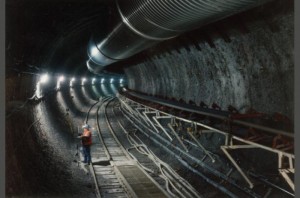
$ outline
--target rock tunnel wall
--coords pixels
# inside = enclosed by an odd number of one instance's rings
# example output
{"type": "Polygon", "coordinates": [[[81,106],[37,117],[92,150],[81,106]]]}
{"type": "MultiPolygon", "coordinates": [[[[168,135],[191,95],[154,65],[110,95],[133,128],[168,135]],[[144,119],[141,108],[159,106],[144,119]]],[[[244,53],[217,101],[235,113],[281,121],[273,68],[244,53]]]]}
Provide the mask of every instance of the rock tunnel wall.
{"type": "MultiPolygon", "coordinates": [[[[22,106],[25,102],[27,97],[31,97],[30,96],[33,92],[33,81],[34,79],[28,76],[21,76],[17,77],[10,77],[6,78],[6,88],[5,92],[6,106],[6,121],[5,125],[6,129],[5,139],[6,145],[5,149],[6,153],[6,192],[9,196],[13,192],[18,195],[21,191],[26,192],[26,189],[30,189],[30,182],[26,182],[22,183],[22,181],[25,181],[25,175],[19,173],[23,173],[25,168],[22,164],[22,160],[19,161],[17,151],[21,155],[23,155],[22,150],[23,152],[22,146],[24,149],[24,142],[20,142],[17,144],[13,143],[21,138],[23,133],[25,134],[26,128],[30,126],[31,121],[30,117],[25,114],[18,111],[16,113],[16,108],[22,106]],[[19,126],[23,124],[23,126],[19,126]]],[[[28,143],[32,143],[30,142],[33,141],[28,139],[28,143]]],[[[24,111],[28,110],[27,108],[23,108],[24,111]]]]}
{"type": "MultiPolygon", "coordinates": [[[[250,108],[267,113],[279,112],[293,120],[293,85],[294,81],[293,44],[293,1],[275,1],[270,4],[257,8],[219,22],[215,25],[207,26],[193,33],[194,36],[200,32],[196,37],[201,38],[199,42],[190,43],[186,42],[179,47],[161,52],[159,46],[150,50],[158,52],[158,55],[150,55],[146,61],[138,63],[124,70],[128,79],[128,88],[148,94],[168,98],[182,99],[186,102],[192,101],[199,105],[201,101],[210,106],[214,102],[226,110],[229,104],[242,112],[250,108]],[[201,39],[202,32],[204,32],[207,38],[201,39]],[[227,27],[220,30],[214,27],[227,27]]],[[[181,42],[188,39],[189,35],[184,35],[172,42],[181,42]]]]}
{"type": "MultiPolygon", "coordinates": [[[[94,101],[90,95],[83,93],[81,86],[69,91],[69,87],[61,92],[51,91],[55,86],[55,82],[47,86],[44,93],[48,96],[43,99],[38,101],[27,101],[26,99],[33,95],[35,87],[35,77],[22,75],[19,77],[6,78],[6,131],[5,137],[6,147],[6,185],[6,197],[13,197],[94,197],[92,182],[91,177],[81,170],[77,163],[73,163],[77,158],[74,153],[78,152],[76,145],[80,145],[78,139],[73,138],[77,136],[77,126],[82,124],[87,111],[90,106],[94,101]],[[73,100],[74,91],[80,96],[80,100],[73,100]]],[[[92,91],[87,88],[86,92],[92,93],[92,91]]]]}

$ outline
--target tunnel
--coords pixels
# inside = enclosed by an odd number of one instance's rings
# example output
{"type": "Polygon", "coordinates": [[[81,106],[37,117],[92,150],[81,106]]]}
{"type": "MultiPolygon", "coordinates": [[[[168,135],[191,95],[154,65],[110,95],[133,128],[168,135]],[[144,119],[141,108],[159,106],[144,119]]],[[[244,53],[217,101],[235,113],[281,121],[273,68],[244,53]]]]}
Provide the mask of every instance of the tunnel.
{"type": "Polygon", "coordinates": [[[129,0],[43,0],[7,0],[5,6],[5,197],[110,197],[170,197],[191,198],[195,197],[212,198],[230,197],[281,198],[295,197],[294,104],[294,0],[129,0]],[[92,143],[88,146],[92,160],[86,160],[86,146],[82,137],[87,129],[90,133],[92,143]]]}

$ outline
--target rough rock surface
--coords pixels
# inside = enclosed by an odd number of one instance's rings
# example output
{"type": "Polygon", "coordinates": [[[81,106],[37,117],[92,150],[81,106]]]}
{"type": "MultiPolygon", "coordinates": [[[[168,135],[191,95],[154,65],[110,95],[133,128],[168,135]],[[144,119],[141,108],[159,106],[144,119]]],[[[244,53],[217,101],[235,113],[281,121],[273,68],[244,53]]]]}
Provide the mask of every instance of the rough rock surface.
{"type": "MultiPolygon", "coordinates": [[[[192,34],[201,40],[193,43],[184,42],[178,47],[159,53],[159,47],[150,49],[158,51],[159,55],[152,55],[146,61],[138,63],[134,66],[128,67],[125,71],[129,81],[129,88],[138,91],[152,95],[156,95],[171,98],[182,99],[187,102],[192,101],[198,104],[202,101],[210,106],[214,101],[225,110],[229,104],[243,112],[251,107],[259,111],[269,113],[279,112],[293,119],[293,83],[294,77],[293,30],[293,11],[286,5],[291,3],[276,1],[272,7],[261,7],[219,22],[216,26],[207,26],[192,34]],[[218,32],[215,27],[227,27],[218,32]],[[202,32],[206,33],[206,38],[202,39],[202,32]],[[242,20],[243,22],[235,23],[242,20]]],[[[185,35],[173,42],[182,43],[182,38],[187,40],[189,36],[185,35]]]]}

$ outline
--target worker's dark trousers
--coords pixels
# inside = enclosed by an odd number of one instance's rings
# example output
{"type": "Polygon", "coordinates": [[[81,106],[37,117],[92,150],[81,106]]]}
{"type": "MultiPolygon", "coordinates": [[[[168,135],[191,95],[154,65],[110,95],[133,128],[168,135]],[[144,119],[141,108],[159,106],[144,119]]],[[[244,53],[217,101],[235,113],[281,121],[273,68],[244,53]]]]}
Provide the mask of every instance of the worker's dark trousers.
{"type": "Polygon", "coordinates": [[[83,144],[83,151],[84,159],[84,163],[91,163],[90,147],[91,146],[84,146],[83,144]]]}

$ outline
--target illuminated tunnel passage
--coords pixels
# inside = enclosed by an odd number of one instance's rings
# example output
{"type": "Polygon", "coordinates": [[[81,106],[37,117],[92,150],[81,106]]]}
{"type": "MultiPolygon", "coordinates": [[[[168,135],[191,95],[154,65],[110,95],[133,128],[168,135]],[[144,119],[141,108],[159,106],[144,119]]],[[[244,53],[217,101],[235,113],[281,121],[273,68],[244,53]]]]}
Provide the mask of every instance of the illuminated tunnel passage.
{"type": "MultiPolygon", "coordinates": [[[[237,152],[230,152],[234,159],[241,160],[236,168],[228,158],[220,150],[226,140],[226,136],[215,134],[208,134],[220,123],[204,117],[203,126],[208,127],[208,131],[200,128],[202,135],[190,133],[181,131],[196,126],[193,122],[186,124],[182,121],[178,122],[174,117],[157,112],[161,110],[168,111],[165,107],[155,105],[155,97],[144,96],[149,105],[155,109],[148,109],[141,104],[136,105],[128,100],[133,97],[128,95],[127,99],[120,95],[113,102],[107,102],[106,96],[102,95],[102,101],[96,101],[87,95],[87,90],[92,90],[91,85],[87,85],[75,87],[63,87],[59,90],[53,90],[51,83],[47,86],[43,86],[44,97],[35,101],[30,101],[30,108],[33,116],[24,121],[32,124],[20,124],[15,130],[23,133],[16,132],[6,137],[15,139],[19,135],[24,142],[22,152],[13,153],[17,157],[7,163],[13,167],[22,166],[26,176],[28,166],[36,167],[35,172],[29,172],[33,178],[41,179],[41,188],[27,194],[38,195],[42,192],[47,195],[55,196],[74,195],[95,197],[98,192],[94,190],[98,185],[100,194],[106,192],[101,179],[106,172],[101,173],[100,168],[110,168],[109,163],[118,163],[120,169],[126,164],[135,167],[134,163],[130,164],[132,159],[137,160],[160,187],[165,194],[184,196],[185,192],[193,197],[220,197],[224,196],[235,197],[260,197],[269,191],[264,186],[272,187],[272,192],[284,198],[294,194],[289,189],[288,183],[282,177],[278,177],[281,182],[269,181],[265,183],[263,179],[252,179],[257,176],[263,177],[269,174],[276,175],[277,168],[272,165],[277,164],[276,155],[271,155],[263,150],[259,152],[263,155],[256,156],[257,151],[237,152]],[[80,144],[76,137],[89,113],[88,123],[91,127],[94,140],[92,148],[93,163],[90,170],[81,164],[80,144]],[[107,160],[104,156],[103,144],[114,149],[110,152],[120,155],[120,151],[115,152],[115,145],[110,145],[112,140],[105,134],[111,130],[106,125],[106,115],[111,121],[111,126],[116,136],[130,156],[129,160],[118,157],[107,160]],[[255,184],[253,189],[237,169],[238,166],[252,171],[251,184],[255,184]],[[101,142],[97,130],[97,118],[100,122],[100,133],[106,142],[101,142]],[[25,156],[31,161],[17,161],[23,157],[17,155],[25,156]],[[187,191],[179,193],[178,189],[182,188],[184,184],[187,191]],[[63,184],[67,182],[68,185],[57,186],[53,189],[56,182],[63,184]],[[261,161],[259,167],[255,166],[255,160],[261,161]],[[22,129],[24,125],[30,126],[26,130],[22,129]],[[85,186],[79,189],[74,187],[77,185],[85,186]],[[269,158],[266,162],[262,163],[265,158],[269,158]],[[250,156],[251,161],[246,160],[250,156]],[[161,173],[164,177],[158,177],[161,173]],[[96,183],[97,174],[99,178],[96,183]],[[163,178],[167,178],[165,182],[163,178]]],[[[165,103],[173,108],[172,112],[184,117],[188,123],[190,118],[186,117],[188,112],[181,112],[175,109],[175,102],[157,98],[158,103],[165,103]]],[[[101,84],[103,90],[117,91],[126,95],[127,89],[117,84],[101,84]]],[[[117,193],[129,193],[128,191],[124,191],[126,184],[118,183],[118,188],[109,186],[117,193]]],[[[222,112],[218,109],[207,111],[218,116],[228,116],[231,112],[222,112]]],[[[111,170],[109,174],[115,179],[119,177],[119,172],[111,170]]],[[[192,105],[182,104],[182,107],[197,110],[192,105]]],[[[21,189],[22,193],[33,187],[25,186],[21,189]]],[[[11,186],[21,181],[10,180],[11,186]]],[[[8,127],[12,127],[13,120],[8,120],[8,127]]],[[[279,150],[283,156],[293,155],[283,152],[279,150]]],[[[113,178],[107,180],[110,186],[113,178]]],[[[14,115],[18,118],[23,112],[14,115]]],[[[262,135],[255,138],[263,138],[262,135]]],[[[33,179],[32,184],[37,181],[33,179]]]]}
{"type": "Polygon", "coordinates": [[[294,107],[294,0],[164,1],[129,0],[125,3],[121,1],[91,0],[61,1],[57,2],[32,0],[24,2],[16,0],[7,2],[6,7],[7,20],[6,55],[6,197],[199,197],[210,198],[221,197],[286,198],[295,196],[294,107]],[[90,125],[93,137],[91,165],[82,164],[81,142],[77,137],[85,120],[90,125]]]}
{"type": "MultiPolygon", "coordinates": [[[[12,168],[19,165],[25,169],[19,171],[24,171],[24,175],[31,175],[32,181],[28,180],[29,186],[18,186],[22,194],[26,193],[37,196],[41,193],[45,195],[58,196],[69,196],[71,193],[80,197],[94,197],[92,177],[86,176],[86,174],[79,165],[80,160],[75,155],[80,150],[80,142],[76,137],[82,126],[87,115],[89,108],[96,102],[94,98],[89,97],[86,90],[90,89],[87,84],[86,87],[79,86],[71,88],[64,86],[56,92],[43,90],[43,93],[48,96],[37,104],[31,104],[28,110],[32,116],[26,116],[27,119],[19,122],[13,129],[20,132],[11,134],[6,138],[21,139],[20,143],[11,151],[18,151],[16,155],[18,159],[23,159],[22,155],[27,157],[20,161],[14,161],[15,157],[8,161],[8,166],[12,168]],[[30,127],[23,129],[23,123],[30,127]],[[32,193],[26,189],[35,189],[32,193]],[[43,181],[48,181],[45,185],[43,181]],[[36,182],[41,182],[38,186],[36,182]]],[[[11,117],[7,122],[13,125],[8,124],[7,127],[13,127],[15,117],[11,117]]],[[[21,115],[14,115],[17,119],[21,119],[23,112],[17,113],[21,115]]],[[[95,121],[91,120],[89,124],[95,129],[95,121]]],[[[12,176],[9,182],[16,183],[21,182],[14,180],[12,176]]],[[[113,86],[110,84],[101,86],[107,90],[106,86],[113,86]]],[[[90,116],[96,117],[95,112],[90,116]]],[[[100,98],[106,95],[99,95],[100,98]]],[[[110,92],[110,96],[114,92],[110,92]]],[[[96,151],[92,151],[94,154],[96,151]]]]}
{"type": "MultiPolygon", "coordinates": [[[[8,165],[8,167],[18,169],[14,166],[19,166],[23,168],[23,175],[28,175],[29,177],[24,182],[29,186],[22,186],[16,188],[26,188],[21,191],[21,195],[36,195],[67,196],[71,194],[76,194],[79,196],[83,196],[92,197],[92,180],[88,177],[86,177],[84,172],[80,171],[76,163],[73,163],[75,152],[76,154],[76,146],[78,143],[74,136],[74,131],[77,135],[77,127],[75,126],[71,127],[65,111],[61,111],[58,106],[63,104],[58,102],[55,95],[51,95],[46,100],[32,107],[30,111],[34,116],[30,117],[29,119],[32,123],[27,126],[32,126],[22,130],[22,125],[23,121],[20,120],[19,125],[13,125],[16,131],[15,136],[15,141],[18,141],[16,135],[19,135],[20,143],[23,143],[16,154],[16,158],[21,160],[16,161],[12,160],[8,165]],[[31,189],[34,191],[27,191],[31,189]],[[20,126],[21,130],[17,127],[20,126]]],[[[84,117],[80,115],[73,120],[77,120],[77,124],[81,124],[84,117]]],[[[10,181],[18,183],[21,181],[10,181]]],[[[11,121],[6,123],[14,122],[14,120],[11,121]]],[[[82,110],[87,111],[87,108],[82,110]]]]}

